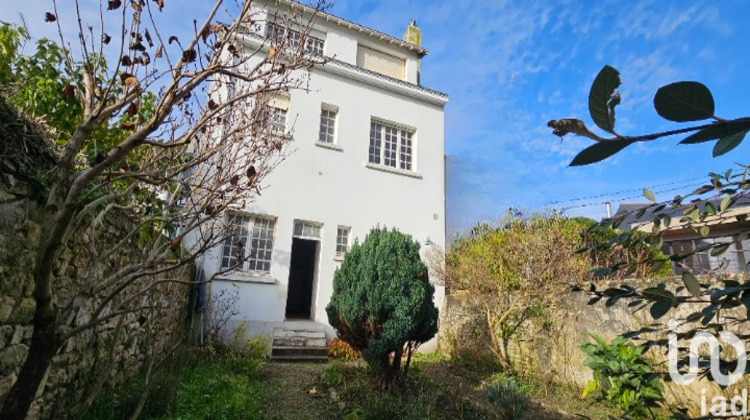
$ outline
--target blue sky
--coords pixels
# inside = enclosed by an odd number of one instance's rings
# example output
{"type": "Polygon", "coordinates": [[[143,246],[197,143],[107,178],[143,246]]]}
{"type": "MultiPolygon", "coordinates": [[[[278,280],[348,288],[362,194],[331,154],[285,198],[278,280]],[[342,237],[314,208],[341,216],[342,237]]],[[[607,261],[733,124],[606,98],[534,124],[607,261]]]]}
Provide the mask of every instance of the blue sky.
{"type": "Polygon", "coordinates": [[[678,138],[639,144],[602,163],[580,169],[566,166],[590,141],[571,137],[560,142],[545,125],[552,118],[581,117],[592,127],[587,108],[588,91],[596,73],[607,63],[621,71],[623,103],[618,111],[618,129],[625,134],[638,134],[673,126],[657,117],[652,105],[653,94],[661,85],[680,80],[702,80],[714,93],[719,117],[748,116],[750,52],[749,3],[741,1],[702,2],[666,1],[412,1],[380,0],[376,1],[338,1],[332,12],[399,37],[408,21],[415,18],[423,31],[423,45],[431,51],[422,64],[422,78],[424,85],[449,93],[451,101],[446,108],[446,151],[449,156],[449,231],[456,232],[472,227],[478,220],[494,221],[510,206],[521,207],[527,212],[589,204],[567,210],[568,214],[604,217],[604,201],[644,201],[639,190],[651,185],[658,199],[668,199],[681,192],[689,192],[703,180],[709,171],[723,171],[738,161],[746,163],[750,141],[723,158],[711,158],[711,144],[677,147],[678,138]],[[603,196],[587,200],[570,199],[603,196]]]}
{"type": "MultiPolygon", "coordinates": [[[[678,138],[634,145],[607,161],[587,167],[570,168],[566,165],[590,141],[571,137],[560,142],[545,125],[552,118],[581,117],[592,127],[586,107],[589,87],[600,68],[608,63],[621,71],[623,101],[617,116],[618,131],[624,134],[640,134],[676,126],[659,119],[652,107],[652,97],[658,87],[676,80],[703,81],[714,93],[719,117],[749,116],[750,60],[750,4],[742,0],[709,1],[472,1],[338,0],[330,12],[400,38],[409,20],[416,19],[423,32],[423,45],[431,52],[422,63],[422,84],[451,95],[446,111],[446,152],[449,157],[449,234],[466,230],[479,221],[493,222],[511,205],[529,212],[578,206],[565,211],[569,214],[602,217],[606,211],[602,202],[641,201],[640,188],[651,187],[658,199],[667,199],[698,186],[709,171],[724,171],[738,162],[749,163],[750,140],[725,157],[711,158],[711,145],[677,146],[678,138]]],[[[18,13],[25,13],[35,36],[51,35],[39,18],[49,3],[37,0],[6,5],[1,19],[17,21],[18,13]]],[[[180,1],[181,14],[196,13],[207,6],[205,0],[180,1]]]]}

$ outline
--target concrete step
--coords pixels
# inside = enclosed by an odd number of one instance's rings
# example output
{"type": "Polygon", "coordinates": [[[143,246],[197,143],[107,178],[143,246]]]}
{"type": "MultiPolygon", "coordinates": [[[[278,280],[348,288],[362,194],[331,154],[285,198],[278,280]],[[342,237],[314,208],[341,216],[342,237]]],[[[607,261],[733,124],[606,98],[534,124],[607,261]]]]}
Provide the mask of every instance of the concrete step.
{"type": "Polygon", "coordinates": [[[274,329],[273,336],[274,339],[279,338],[287,338],[291,337],[300,338],[312,338],[310,339],[320,338],[325,339],[325,332],[323,331],[312,330],[290,329],[282,329],[278,328],[274,329]]]}
{"type": "Polygon", "coordinates": [[[326,342],[325,338],[290,337],[286,337],[282,338],[273,338],[273,347],[279,346],[286,347],[326,347],[326,342]]]}
{"type": "Polygon", "coordinates": [[[297,362],[318,363],[327,363],[327,357],[317,356],[273,356],[271,360],[282,362],[297,362]]]}
{"type": "Polygon", "coordinates": [[[272,360],[295,361],[303,362],[306,361],[314,361],[323,362],[327,361],[327,348],[324,330],[297,328],[278,328],[273,331],[273,337],[271,355],[272,360]]]}
{"type": "Polygon", "coordinates": [[[308,347],[286,346],[274,346],[272,349],[272,357],[281,356],[314,356],[327,357],[327,347],[308,347]]]}

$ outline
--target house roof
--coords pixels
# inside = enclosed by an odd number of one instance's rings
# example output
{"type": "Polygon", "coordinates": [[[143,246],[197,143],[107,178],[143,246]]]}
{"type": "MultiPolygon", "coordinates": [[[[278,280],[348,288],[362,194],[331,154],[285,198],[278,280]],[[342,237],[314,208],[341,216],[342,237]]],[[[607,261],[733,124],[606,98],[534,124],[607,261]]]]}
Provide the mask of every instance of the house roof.
{"type": "MultiPolygon", "coordinates": [[[[638,217],[638,211],[654,203],[649,202],[647,203],[621,203],[613,217],[624,216],[623,222],[619,225],[621,229],[631,229],[650,230],[656,214],[663,214],[672,217],[676,221],[683,216],[684,210],[689,207],[692,203],[685,204],[677,207],[672,207],[668,206],[662,211],[655,213],[647,211],[640,217],[638,217]]],[[[740,195],[723,216],[725,218],[750,213],[750,197],[744,195],[740,195]]],[[[698,203],[698,209],[702,212],[704,211],[707,203],[711,203],[718,210],[723,197],[698,203]]],[[[713,216],[716,220],[711,221],[712,217],[706,219],[707,224],[711,224],[720,222],[721,218],[713,216]]]]}
{"type": "Polygon", "coordinates": [[[422,47],[384,33],[338,16],[322,11],[316,10],[315,8],[302,4],[295,0],[280,0],[280,3],[288,6],[293,9],[298,8],[309,13],[317,13],[321,18],[327,22],[331,22],[353,31],[365,34],[373,38],[393,44],[416,53],[420,58],[428,55],[428,50],[422,47]]]}

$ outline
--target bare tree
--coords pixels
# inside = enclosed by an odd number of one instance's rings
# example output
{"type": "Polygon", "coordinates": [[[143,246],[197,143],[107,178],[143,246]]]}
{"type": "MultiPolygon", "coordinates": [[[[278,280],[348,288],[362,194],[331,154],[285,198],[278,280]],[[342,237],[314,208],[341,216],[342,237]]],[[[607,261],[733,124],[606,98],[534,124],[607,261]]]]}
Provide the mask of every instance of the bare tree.
{"type": "Polygon", "coordinates": [[[283,159],[288,135],[280,134],[266,106],[275,95],[306,86],[306,77],[313,66],[324,61],[306,50],[305,37],[324,0],[308,7],[277,1],[278,12],[264,15],[249,1],[216,1],[203,21],[181,22],[192,27],[190,39],[181,39],[166,32],[165,18],[179,6],[179,2],[100,0],[97,22],[86,22],[78,0],[65,6],[75,8],[75,40],[68,39],[58,16],[58,3],[53,0],[45,19],[58,27],[59,45],[64,48],[67,72],[81,75],[64,89],[64,94],[78,101],[84,112],[68,139],[63,137],[43,207],[43,226],[33,269],[35,310],[32,337],[27,358],[3,406],[0,418],[25,418],[54,356],[71,337],[106,324],[117,330],[118,319],[154,306],[147,297],[164,284],[191,283],[163,275],[187,264],[231,235],[224,211],[244,204],[262,189],[262,178],[283,159]],[[60,295],[53,270],[60,253],[74,243],[88,245],[87,278],[80,280],[74,293],[60,295]],[[273,44],[259,35],[267,20],[274,19],[279,27],[293,26],[297,30],[276,31],[273,44]],[[123,134],[108,143],[102,140],[101,131],[116,128],[123,134]],[[117,241],[105,240],[113,224],[118,225],[117,241]],[[76,316],[84,308],[91,309],[87,317],[76,316]]]}

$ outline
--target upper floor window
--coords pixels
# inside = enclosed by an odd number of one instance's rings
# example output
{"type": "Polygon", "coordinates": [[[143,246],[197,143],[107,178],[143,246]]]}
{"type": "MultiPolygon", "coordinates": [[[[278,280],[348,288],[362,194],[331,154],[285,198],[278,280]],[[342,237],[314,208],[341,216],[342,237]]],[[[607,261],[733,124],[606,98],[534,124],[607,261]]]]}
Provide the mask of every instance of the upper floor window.
{"type": "Polygon", "coordinates": [[[337,230],[336,247],[336,256],[343,256],[349,249],[350,228],[345,226],[338,226],[337,230]]]}
{"type": "Polygon", "coordinates": [[[369,162],[375,164],[379,164],[408,171],[412,171],[413,167],[413,131],[378,121],[371,121],[369,153],[369,162]]]}
{"type": "MultiPolygon", "coordinates": [[[[272,23],[268,23],[266,26],[266,37],[273,42],[278,44],[286,42],[288,47],[296,49],[299,48],[301,36],[300,32],[272,23]]],[[[323,39],[308,34],[304,36],[305,42],[304,48],[306,52],[317,55],[323,55],[325,43],[323,39]]]]}
{"type": "Polygon", "coordinates": [[[321,115],[319,135],[319,141],[325,143],[334,143],[335,137],[335,130],[337,111],[331,107],[326,107],[324,106],[321,111],[321,115]]]}
{"type": "Polygon", "coordinates": [[[285,133],[287,128],[287,124],[289,104],[289,98],[281,95],[271,95],[258,117],[258,122],[262,127],[266,127],[275,133],[285,133]]]}
{"type": "Polygon", "coordinates": [[[229,268],[237,265],[237,270],[270,273],[274,236],[275,220],[269,218],[237,215],[231,215],[229,221],[234,233],[225,239],[223,247],[222,268],[229,268]]]}
{"type": "Polygon", "coordinates": [[[405,80],[405,59],[380,51],[362,45],[358,45],[357,54],[357,66],[378,73],[400,80],[405,80]]]}

